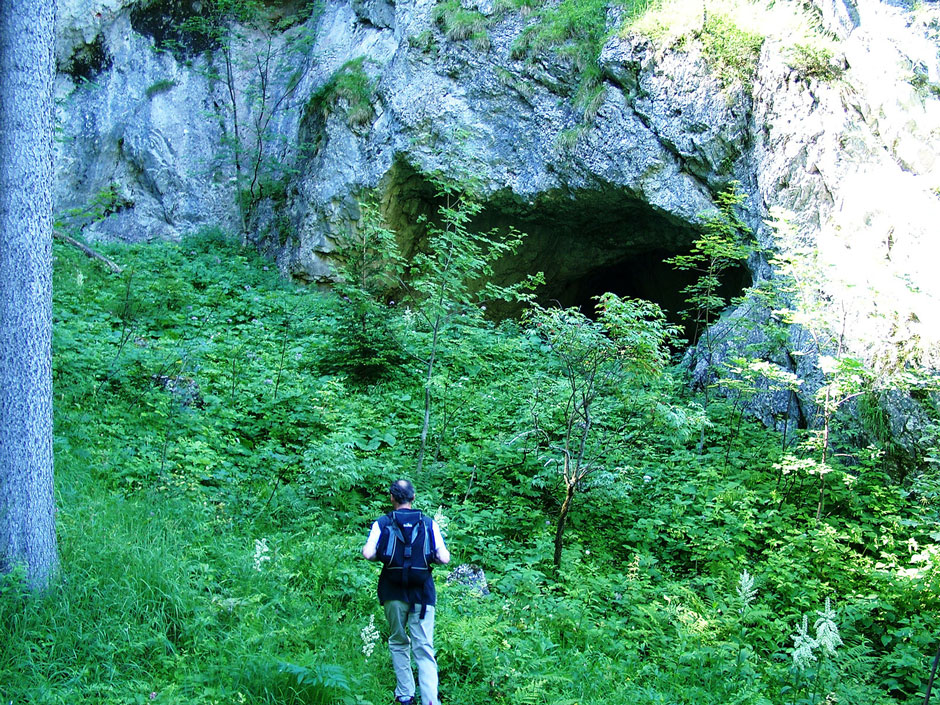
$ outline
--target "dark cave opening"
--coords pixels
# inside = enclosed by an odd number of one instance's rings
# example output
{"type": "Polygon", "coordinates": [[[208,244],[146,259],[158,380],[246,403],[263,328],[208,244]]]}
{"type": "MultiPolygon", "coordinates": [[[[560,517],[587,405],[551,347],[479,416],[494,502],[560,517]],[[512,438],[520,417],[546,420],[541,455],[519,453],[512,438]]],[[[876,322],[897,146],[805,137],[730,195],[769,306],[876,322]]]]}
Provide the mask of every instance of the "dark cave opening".
{"type": "MultiPolygon", "coordinates": [[[[597,188],[548,192],[527,203],[511,193],[498,193],[488,199],[471,227],[481,231],[509,232],[511,228],[526,234],[522,245],[516,253],[500,260],[493,269],[496,282],[506,284],[520,281],[530,274],[542,271],[546,282],[537,290],[537,300],[543,305],[575,306],[591,317],[595,312],[595,298],[606,292],[653,301],[665,310],[669,321],[683,327],[689,340],[695,335],[694,327],[680,314],[687,306],[683,290],[697,278],[696,273],[680,271],[663,261],[676,255],[688,254],[699,233],[695,226],[656,209],[622,188],[603,186],[597,188]]],[[[430,181],[406,164],[396,164],[387,176],[382,190],[382,209],[390,226],[397,232],[406,257],[421,247],[422,232],[417,224],[421,215],[433,218],[437,206],[430,181]]],[[[743,266],[727,269],[719,295],[727,301],[738,295],[752,282],[749,271],[743,266]]],[[[517,314],[518,307],[496,304],[487,311],[498,319],[517,314]]]]}
{"type": "MultiPolygon", "coordinates": [[[[621,189],[600,188],[560,194],[548,194],[525,208],[497,198],[490,201],[479,220],[479,227],[503,230],[511,227],[528,234],[519,252],[498,264],[496,274],[506,281],[517,281],[527,274],[542,271],[546,282],[537,292],[539,303],[577,307],[588,316],[595,316],[596,298],[608,291],[622,297],[640,298],[655,302],[664,310],[670,322],[680,326],[689,341],[696,336],[695,324],[682,315],[688,306],[683,290],[698,279],[698,273],[678,270],[666,260],[677,255],[687,255],[700,233],[694,225],[658,211],[621,189]]],[[[744,265],[730,268],[724,272],[718,295],[728,302],[752,283],[750,273],[744,265]]]]}
{"type": "MultiPolygon", "coordinates": [[[[567,283],[551,301],[557,301],[560,305],[577,307],[588,316],[594,317],[597,297],[610,291],[620,297],[645,299],[657,303],[664,311],[668,321],[681,327],[685,340],[693,342],[699,333],[693,320],[682,313],[688,309],[684,289],[696,280],[694,273],[678,270],[664,261],[678,254],[689,254],[689,248],[675,251],[654,250],[633,255],[622,261],[598,269],[567,283]]],[[[734,266],[725,271],[717,295],[727,302],[740,295],[752,282],[751,273],[743,266],[734,266]]]]}
{"type": "Polygon", "coordinates": [[[682,289],[693,281],[693,277],[666,264],[664,260],[680,252],[665,250],[652,250],[633,255],[622,261],[601,267],[567,283],[557,291],[557,301],[564,306],[576,306],[590,316],[593,312],[597,297],[609,291],[621,297],[639,298],[655,301],[674,319],[686,306],[682,289]]]}

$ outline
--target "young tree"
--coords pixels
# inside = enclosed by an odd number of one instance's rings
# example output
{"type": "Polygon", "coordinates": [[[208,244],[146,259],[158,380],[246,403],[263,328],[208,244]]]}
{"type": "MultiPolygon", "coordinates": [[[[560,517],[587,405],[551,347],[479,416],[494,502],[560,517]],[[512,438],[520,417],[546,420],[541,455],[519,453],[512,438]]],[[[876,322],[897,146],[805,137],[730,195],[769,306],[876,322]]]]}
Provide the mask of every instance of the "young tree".
{"type": "Polygon", "coordinates": [[[823,287],[824,276],[818,261],[818,250],[802,243],[785,213],[774,211],[770,223],[780,244],[779,251],[769,259],[776,272],[774,289],[779,307],[775,312],[784,324],[798,327],[808,333],[809,349],[794,351],[794,355],[815,355],[822,379],[815,393],[816,420],[801,448],[811,458],[799,459],[789,455],[780,466],[802,467],[818,477],[817,521],[821,518],[825,504],[827,476],[836,469],[832,462],[832,433],[836,414],[843,405],[865,393],[873,385],[873,375],[859,360],[848,354],[846,347],[846,308],[844,302],[833,300],[823,287]]]}
{"type": "Polygon", "coordinates": [[[513,286],[499,286],[488,280],[493,274],[493,264],[501,257],[514,251],[522,241],[522,234],[512,230],[503,237],[494,231],[483,233],[471,229],[472,219],[481,212],[482,206],[464,186],[439,177],[435,179],[436,194],[440,202],[436,219],[422,218],[427,234],[425,245],[414,256],[401,281],[409,303],[423,324],[423,344],[413,347],[412,353],[419,362],[424,382],[424,406],[416,469],[416,474],[420,475],[424,462],[431,423],[440,354],[458,322],[472,322],[481,320],[486,302],[497,300],[523,302],[531,298],[529,290],[542,280],[539,274],[513,286]]]}
{"type": "Polygon", "coordinates": [[[718,211],[705,218],[704,233],[694,242],[689,255],[678,255],[664,261],[680,270],[696,273],[698,278],[683,289],[689,308],[682,314],[694,324],[693,341],[698,340],[703,344],[706,360],[706,378],[703,385],[704,404],[707,409],[709,398],[709,378],[714,372],[714,354],[716,342],[712,326],[728,302],[720,292],[724,276],[729,269],[740,265],[752,252],[753,246],[747,239],[751,232],[735,211],[744,202],[744,197],[738,190],[736,182],[716,196],[718,211]]]}
{"type": "Polygon", "coordinates": [[[339,279],[334,287],[342,299],[343,305],[333,352],[334,366],[365,380],[377,378],[402,357],[401,343],[391,325],[392,311],[385,301],[397,291],[405,263],[400,253],[395,234],[383,221],[378,205],[370,203],[361,203],[359,222],[339,240],[332,260],[339,279]]]}
{"type": "Polygon", "coordinates": [[[30,0],[0,0],[0,209],[0,574],[24,565],[29,582],[36,590],[46,586],[57,563],[53,490],[51,332],[52,155],[55,3],[30,0]]]}
{"type": "Polygon", "coordinates": [[[665,322],[665,315],[655,303],[634,299],[622,299],[608,292],[598,299],[598,320],[594,321],[575,308],[550,308],[534,307],[529,314],[529,321],[536,335],[546,343],[556,365],[559,377],[544,421],[536,419],[537,432],[547,436],[555,457],[565,494],[558,515],[554,544],[554,566],[560,569],[565,528],[575,495],[584,479],[595,470],[603,460],[599,453],[600,439],[611,429],[604,424],[621,409],[631,405],[631,396],[647,383],[662,374],[668,361],[668,344],[676,331],[665,322]]]}
{"type": "Polygon", "coordinates": [[[230,132],[225,141],[230,150],[235,176],[236,195],[243,242],[246,242],[256,207],[269,193],[272,184],[286,176],[285,144],[279,143],[274,126],[277,118],[289,110],[300,109],[294,102],[299,85],[312,66],[309,49],[314,38],[300,30],[289,36],[282,34],[295,18],[273,21],[268,17],[264,0],[207,0],[204,9],[186,21],[184,29],[204,38],[213,48],[213,69],[209,77],[223,83],[226,102],[224,114],[219,117],[230,132]]]}
{"type": "MultiPolygon", "coordinates": [[[[732,400],[730,425],[726,450],[725,463],[728,464],[732,446],[741,426],[748,404],[759,393],[785,392],[791,395],[796,393],[803,381],[792,372],[763,359],[751,359],[742,356],[730,359],[724,364],[725,373],[718,382],[732,400]]],[[[784,431],[782,442],[786,448],[786,432],[784,431]]]]}

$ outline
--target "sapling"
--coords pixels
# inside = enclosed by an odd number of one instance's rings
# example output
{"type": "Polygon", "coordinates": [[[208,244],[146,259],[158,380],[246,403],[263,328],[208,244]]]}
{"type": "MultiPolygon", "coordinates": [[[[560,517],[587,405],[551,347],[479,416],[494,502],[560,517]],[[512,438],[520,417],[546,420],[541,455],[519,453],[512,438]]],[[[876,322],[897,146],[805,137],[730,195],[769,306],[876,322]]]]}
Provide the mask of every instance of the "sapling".
{"type": "Polygon", "coordinates": [[[231,130],[231,137],[222,140],[230,149],[234,174],[236,202],[242,234],[242,245],[246,242],[255,208],[266,195],[264,185],[283,179],[287,174],[287,144],[278,142],[274,126],[277,118],[300,107],[294,102],[300,85],[312,66],[309,49],[313,38],[304,31],[280,34],[291,21],[271,22],[266,15],[266,3],[261,0],[208,0],[205,9],[184,21],[184,29],[206,39],[214,49],[210,58],[221,57],[221,72],[211,69],[209,79],[221,81],[224,91],[227,115],[213,116],[227,123],[224,127],[231,130]]]}
{"type": "Polygon", "coordinates": [[[709,379],[714,371],[713,359],[717,342],[712,326],[729,301],[720,293],[723,281],[729,269],[740,265],[754,251],[750,238],[750,230],[736,212],[744,202],[744,196],[738,191],[738,185],[735,181],[729,188],[716,196],[718,211],[705,217],[704,232],[693,244],[689,254],[675,256],[664,260],[679,270],[697,274],[696,280],[683,289],[688,307],[682,314],[693,324],[693,340],[702,340],[706,359],[706,371],[702,386],[706,409],[709,402],[709,379]]]}
{"type": "MultiPolygon", "coordinates": [[[[681,314],[694,325],[692,338],[705,353],[705,370],[699,383],[703,394],[703,406],[708,409],[710,398],[710,387],[715,370],[714,358],[718,341],[713,326],[728,302],[721,290],[728,271],[744,262],[754,249],[750,239],[750,230],[736,212],[744,202],[744,196],[738,191],[738,182],[733,182],[729,188],[716,196],[718,211],[705,217],[704,232],[693,244],[689,254],[676,256],[663,260],[678,270],[695,273],[698,278],[683,289],[689,307],[681,314]]],[[[703,451],[705,443],[705,425],[700,430],[699,453],[703,451]]]]}
{"type": "Polygon", "coordinates": [[[556,571],[561,565],[564,532],[575,495],[584,479],[597,469],[601,460],[597,447],[600,438],[610,433],[604,430],[604,417],[612,414],[612,409],[602,409],[602,400],[611,401],[614,409],[630,404],[630,395],[636,394],[643,385],[663,374],[668,358],[668,343],[675,334],[658,305],[647,301],[624,299],[608,293],[598,298],[598,320],[594,321],[575,308],[544,308],[536,306],[528,314],[530,325],[537,336],[546,342],[558,371],[557,392],[544,422],[534,414],[537,430],[548,437],[550,446],[558,454],[550,461],[557,465],[565,494],[557,518],[553,559],[556,571]],[[552,416],[560,420],[555,427],[550,427],[552,416]]]}
{"type": "Polygon", "coordinates": [[[825,505],[826,478],[835,468],[832,462],[832,433],[836,414],[843,405],[863,394],[871,385],[871,372],[858,360],[848,354],[846,341],[848,312],[843,301],[834,301],[824,289],[825,278],[818,260],[818,250],[800,243],[795,230],[783,212],[775,211],[770,222],[781,245],[779,252],[771,256],[770,261],[776,271],[776,290],[780,308],[774,312],[784,324],[798,327],[808,334],[810,344],[807,349],[793,352],[795,356],[815,354],[823,379],[814,396],[817,412],[816,423],[803,446],[805,450],[815,456],[815,462],[807,469],[819,477],[816,519],[821,519],[825,505]]]}
{"type": "Polygon", "coordinates": [[[338,280],[335,285],[341,304],[341,315],[337,328],[337,339],[332,347],[336,366],[363,380],[372,380],[384,374],[390,366],[402,358],[402,343],[395,330],[392,313],[405,264],[394,231],[386,225],[378,204],[364,200],[360,205],[360,217],[335,243],[335,250],[331,258],[338,280]]]}
{"type": "Polygon", "coordinates": [[[427,335],[423,345],[413,346],[410,352],[422,369],[424,405],[415,473],[420,475],[424,463],[432,417],[440,356],[449,344],[457,321],[474,322],[482,319],[486,303],[494,300],[522,303],[531,300],[531,289],[542,280],[540,275],[531,276],[516,284],[499,286],[492,281],[494,263],[502,257],[516,251],[524,236],[513,229],[502,235],[495,231],[477,232],[472,227],[473,218],[482,212],[482,204],[474,198],[470,185],[454,183],[437,175],[433,180],[440,203],[436,220],[421,216],[420,221],[428,233],[422,248],[415,254],[400,281],[410,309],[423,324],[427,335]]]}
{"type": "Polygon", "coordinates": [[[758,360],[736,357],[724,363],[725,374],[720,379],[721,386],[732,395],[731,424],[735,426],[728,438],[724,463],[728,466],[733,443],[740,431],[748,402],[759,393],[786,391],[792,395],[804,382],[792,372],[765,360],[758,360]]]}
{"type": "Polygon", "coordinates": [[[274,401],[277,401],[278,393],[281,381],[282,374],[284,366],[284,362],[290,329],[290,319],[289,315],[285,313],[283,324],[283,334],[281,342],[280,351],[278,362],[278,367],[274,387],[273,395],[274,401]]]}

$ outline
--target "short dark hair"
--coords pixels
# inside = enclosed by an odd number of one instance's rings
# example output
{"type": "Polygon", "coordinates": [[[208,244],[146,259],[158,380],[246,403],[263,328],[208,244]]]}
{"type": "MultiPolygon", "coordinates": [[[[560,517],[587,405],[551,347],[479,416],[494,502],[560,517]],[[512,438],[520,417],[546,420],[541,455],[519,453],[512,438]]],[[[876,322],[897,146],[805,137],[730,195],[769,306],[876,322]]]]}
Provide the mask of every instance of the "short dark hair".
{"type": "Polygon", "coordinates": [[[404,504],[413,501],[415,496],[415,491],[411,482],[404,479],[400,479],[391,484],[389,491],[394,500],[399,504],[404,504]]]}

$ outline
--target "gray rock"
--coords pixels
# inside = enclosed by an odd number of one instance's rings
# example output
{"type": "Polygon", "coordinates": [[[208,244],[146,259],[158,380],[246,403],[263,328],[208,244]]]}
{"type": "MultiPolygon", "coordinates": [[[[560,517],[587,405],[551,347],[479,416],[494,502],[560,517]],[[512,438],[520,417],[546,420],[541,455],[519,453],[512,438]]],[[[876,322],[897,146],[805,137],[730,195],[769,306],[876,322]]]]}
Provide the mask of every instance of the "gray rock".
{"type": "Polygon", "coordinates": [[[395,18],[395,4],[389,0],[352,0],[352,7],[358,17],[372,25],[379,28],[394,28],[395,18]]]}
{"type": "Polygon", "coordinates": [[[484,570],[476,566],[469,564],[461,564],[452,570],[447,577],[447,582],[467,587],[481,596],[486,596],[490,594],[484,570]]]}
{"type": "Polygon", "coordinates": [[[823,27],[841,39],[845,39],[859,26],[861,21],[856,0],[812,0],[812,4],[817,7],[821,15],[823,27]]]}

